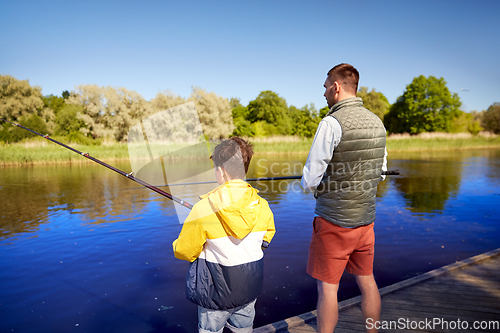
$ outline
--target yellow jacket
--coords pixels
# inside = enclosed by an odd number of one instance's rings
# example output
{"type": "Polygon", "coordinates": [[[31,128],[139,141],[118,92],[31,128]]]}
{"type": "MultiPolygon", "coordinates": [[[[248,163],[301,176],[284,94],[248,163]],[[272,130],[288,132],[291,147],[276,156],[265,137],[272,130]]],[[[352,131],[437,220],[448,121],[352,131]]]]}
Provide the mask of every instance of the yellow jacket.
{"type": "Polygon", "coordinates": [[[263,254],[262,247],[263,243],[270,243],[275,233],[274,218],[267,201],[258,195],[258,191],[243,180],[232,180],[221,185],[207,194],[202,196],[200,201],[194,205],[192,210],[185,221],[179,236],[173,243],[173,249],[176,258],[192,262],[188,273],[187,284],[188,299],[206,308],[219,309],[228,309],[243,305],[255,299],[261,290],[263,277],[263,254]]]}

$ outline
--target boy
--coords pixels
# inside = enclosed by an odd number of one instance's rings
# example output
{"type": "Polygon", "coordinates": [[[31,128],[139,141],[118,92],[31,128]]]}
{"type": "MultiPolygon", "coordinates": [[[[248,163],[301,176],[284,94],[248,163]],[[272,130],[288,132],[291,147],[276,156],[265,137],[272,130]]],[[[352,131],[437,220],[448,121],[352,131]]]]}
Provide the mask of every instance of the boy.
{"type": "Polygon", "coordinates": [[[238,137],[233,137],[218,144],[211,157],[214,163],[216,181],[221,185],[207,194],[200,197],[201,201],[195,204],[185,221],[179,236],[173,243],[175,257],[192,263],[188,270],[186,285],[187,298],[198,305],[198,324],[199,332],[222,332],[225,325],[234,332],[243,333],[252,332],[255,313],[254,306],[258,295],[261,291],[263,282],[263,249],[268,246],[275,233],[274,218],[266,200],[257,195],[258,191],[243,180],[248,170],[253,151],[249,143],[238,137]]]}

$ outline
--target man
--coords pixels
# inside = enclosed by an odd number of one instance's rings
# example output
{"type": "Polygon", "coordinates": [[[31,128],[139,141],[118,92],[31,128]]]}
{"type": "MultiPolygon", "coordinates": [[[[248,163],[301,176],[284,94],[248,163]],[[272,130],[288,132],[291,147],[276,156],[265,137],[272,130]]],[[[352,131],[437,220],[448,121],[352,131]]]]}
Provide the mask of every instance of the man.
{"type": "MultiPolygon", "coordinates": [[[[380,296],[373,274],[375,202],[378,182],[382,179],[381,172],[386,169],[385,129],[382,122],[375,114],[364,108],[361,98],[356,97],[359,79],[359,73],[352,65],[342,63],[334,67],[329,71],[324,85],[325,89],[324,95],[330,109],[319,125],[303,172],[302,185],[306,190],[315,191],[316,204],[307,270],[308,274],[317,279],[318,294],[317,315],[318,333],[333,332],[338,320],[338,307],[337,294],[340,279],[344,271],[354,274],[362,295],[361,307],[366,322],[369,317],[374,322],[379,320],[381,305],[380,296]]],[[[377,332],[374,329],[367,332],[377,332]]]]}

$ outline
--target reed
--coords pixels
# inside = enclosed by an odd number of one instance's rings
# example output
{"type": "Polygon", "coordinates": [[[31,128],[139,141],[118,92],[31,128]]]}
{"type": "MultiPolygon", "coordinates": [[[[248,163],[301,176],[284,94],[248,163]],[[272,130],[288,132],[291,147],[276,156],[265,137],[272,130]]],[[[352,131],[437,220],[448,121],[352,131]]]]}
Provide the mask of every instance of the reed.
{"type": "Polygon", "coordinates": [[[492,134],[488,132],[482,132],[475,136],[468,133],[422,133],[418,135],[412,136],[408,134],[397,134],[388,136],[387,141],[387,147],[388,151],[404,151],[441,150],[483,149],[492,148],[500,148],[500,136],[492,134]]]}
{"type": "Polygon", "coordinates": [[[253,145],[253,149],[256,154],[307,154],[314,139],[310,138],[303,138],[296,136],[270,136],[272,137],[252,138],[247,138],[253,145]]]}
{"type": "MultiPolygon", "coordinates": [[[[70,164],[91,163],[89,160],[69,150],[40,138],[40,140],[36,139],[32,139],[21,143],[11,144],[0,144],[0,165],[4,166],[13,165],[30,165],[43,164],[66,163],[70,164]]],[[[128,149],[126,144],[117,143],[110,145],[90,145],[70,144],[73,148],[96,157],[102,160],[110,161],[117,160],[128,160],[128,149]]]]}

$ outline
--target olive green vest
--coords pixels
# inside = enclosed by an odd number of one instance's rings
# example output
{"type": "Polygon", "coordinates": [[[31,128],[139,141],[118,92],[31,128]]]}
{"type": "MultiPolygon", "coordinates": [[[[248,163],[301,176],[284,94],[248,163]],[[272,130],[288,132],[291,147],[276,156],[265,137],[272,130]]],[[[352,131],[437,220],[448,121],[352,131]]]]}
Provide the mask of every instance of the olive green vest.
{"type": "Polygon", "coordinates": [[[385,150],[386,132],[382,122],[378,116],[363,107],[362,99],[357,97],[340,101],[333,106],[327,115],[337,119],[341,125],[342,133],[341,141],[335,150],[321,182],[317,188],[315,195],[317,199],[315,213],[327,220],[342,227],[354,227],[371,224],[375,219],[375,206],[377,186],[380,180],[385,150]]]}

